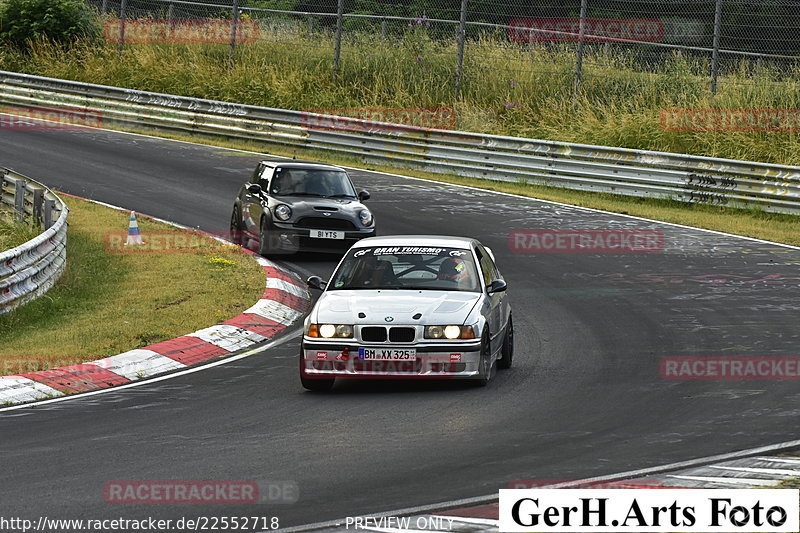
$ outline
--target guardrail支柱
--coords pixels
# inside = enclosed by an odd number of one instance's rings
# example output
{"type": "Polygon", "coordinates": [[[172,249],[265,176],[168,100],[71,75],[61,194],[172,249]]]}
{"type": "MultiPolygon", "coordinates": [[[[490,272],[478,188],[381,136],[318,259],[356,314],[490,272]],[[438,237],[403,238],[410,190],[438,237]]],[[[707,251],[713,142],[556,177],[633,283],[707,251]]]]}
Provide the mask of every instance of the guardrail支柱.
{"type": "Polygon", "coordinates": [[[687,202],[762,209],[766,211],[800,214],[800,167],[631,149],[558,142],[392,124],[302,111],[285,110],[162,94],[0,71],[0,103],[44,120],[71,113],[90,125],[136,125],[174,131],[227,136],[281,145],[339,152],[366,162],[490,180],[515,181],[573,189],[643,197],[664,198],[687,202]]]}
{"type": "Polygon", "coordinates": [[[34,223],[42,225],[43,232],[32,239],[14,248],[0,252],[0,314],[6,313],[46,292],[57,280],[63,272],[66,264],[67,218],[68,210],[64,202],[45,186],[8,169],[0,168],[0,191],[2,195],[0,208],[11,213],[16,220],[23,224],[29,217],[34,223]]]}

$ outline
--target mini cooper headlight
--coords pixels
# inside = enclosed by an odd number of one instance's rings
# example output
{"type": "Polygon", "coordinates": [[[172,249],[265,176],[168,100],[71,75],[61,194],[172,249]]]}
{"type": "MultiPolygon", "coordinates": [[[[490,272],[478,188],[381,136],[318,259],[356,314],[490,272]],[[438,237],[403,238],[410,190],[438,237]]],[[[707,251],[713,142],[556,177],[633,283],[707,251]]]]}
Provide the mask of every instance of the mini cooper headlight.
{"type": "Polygon", "coordinates": [[[451,340],[458,339],[475,339],[475,333],[472,326],[446,325],[448,326],[426,326],[424,332],[424,337],[431,339],[441,339],[443,338],[451,340]]]}
{"type": "Polygon", "coordinates": [[[373,217],[370,211],[366,209],[364,209],[359,212],[359,218],[361,222],[364,226],[368,226],[372,224],[373,220],[373,217]]]}
{"type": "Polygon", "coordinates": [[[274,213],[277,219],[283,221],[287,221],[291,218],[292,212],[291,208],[287,205],[281,204],[274,208],[274,213]]]}
{"type": "Polygon", "coordinates": [[[310,324],[306,333],[310,337],[335,338],[353,338],[353,326],[349,325],[320,324],[310,324]]]}

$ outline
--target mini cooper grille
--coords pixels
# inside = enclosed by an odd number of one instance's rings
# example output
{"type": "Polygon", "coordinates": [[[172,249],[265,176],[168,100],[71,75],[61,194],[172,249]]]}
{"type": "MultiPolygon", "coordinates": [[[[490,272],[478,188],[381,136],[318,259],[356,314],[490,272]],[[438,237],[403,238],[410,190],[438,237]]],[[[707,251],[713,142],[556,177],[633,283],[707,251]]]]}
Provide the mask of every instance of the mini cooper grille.
{"type": "Polygon", "coordinates": [[[408,327],[391,327],[389,334],[389,338],[391,342],[413,342],[415,337],[415,332],[414,328],[408,327]]]}
{"type": "Polygon", "coordinates": [[[339,218],[317,217],[305,217],[300,219],[296,222],[295,226],[301,228],[317,229],[340,230],[353,230],[357,229],[351,221],[339,218]]]}
{"type": "Polygon", "coordinates": [[[365,327],[361,329],[361,337],[363,341],[370,342],[385,342],[387,338],[386,328],[382,327],[365,327]]]}

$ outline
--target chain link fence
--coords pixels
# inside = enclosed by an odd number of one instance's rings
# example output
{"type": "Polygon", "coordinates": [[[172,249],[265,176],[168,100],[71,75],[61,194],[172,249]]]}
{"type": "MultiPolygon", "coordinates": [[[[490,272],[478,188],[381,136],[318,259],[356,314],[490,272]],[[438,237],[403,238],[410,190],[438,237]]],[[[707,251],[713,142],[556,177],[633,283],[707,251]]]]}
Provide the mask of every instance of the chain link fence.
{"type": "Polygon", "coordinates": [[[315,0],[209,0],[202,2],[179,0],[90,0],[106,17],[106,38],[117,42],[120,47],[148,40],[213,42],[227,44],[229,58],[234,61],[236,49],[256,42],[279,43],[328,63],[332,77],[344,69],[366,68],[372,59],[371,50],[394,48],[399,59],[418,64],[417,82],[430,84],[458,95],[475,83],[502,83],[509,91],[508,107],[516,106],[513,95],[517,80],[569,88],[577,93],[595,82],[625,86],[638,83],[684,84],[716,93],[722,84],[781,84],[794,75],[800,53],[800,42],[795,38],[800,25],[800,0],[579,0],[528,2],[521,0],[315,0]]]}

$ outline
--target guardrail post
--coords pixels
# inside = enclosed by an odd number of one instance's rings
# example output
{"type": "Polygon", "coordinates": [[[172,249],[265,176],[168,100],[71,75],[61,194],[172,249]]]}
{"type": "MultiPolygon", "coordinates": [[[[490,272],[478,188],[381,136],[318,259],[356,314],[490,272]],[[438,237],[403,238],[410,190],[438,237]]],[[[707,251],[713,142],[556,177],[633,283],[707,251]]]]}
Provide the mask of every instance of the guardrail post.
{"type": "Polygon", "coordinates": [[[711,73],[711,91],[712,95],[716,95],[717,91],[717,83],[719,67],[719,58],[720,38],[721,28],[722,0],[716,0],[715,7],[713,42],[711,73]]]}
{"type": "Polygon", "coordinates": [[[19,179],[18,178],[15,182],[14,203],[17,221],[22,221],[25,214],[24,207],[25,191],[27,183],[26,181],[19,179]]]}
{"type": "Polygon", "coordinates": [[[43,223],[43,214],[44,194],[44,190],[40,188],[33,189],[33,217],[35,221],[39,224],[43,223]]]}
{"type": "Polygon", "coordinates": [[[238,0],[233,0],[232,11],[232,16],[230,38],[229,61],[232,65],[235,48],[235,45],[237,37],[239,23],[239,4],[238,0]]]}
{"type": "Polygon", "coordinates": [[[55,199],[45,199],[44,204],[44,226],[45,230],[49,229],[54,224],[53,215],[55,208],[55,199]]]}
{"type": "Polygon", "coordinates": [[[581,83],[582,73],[582,67],[585,45],[586,13],[587,15],[588,0],[581,0],[578,41],[573,88],[573,99],[577,98],[581,83]]]}
{"type": "Polygon", "coordinates": [[[340,62],[341,46],[343,27],[344,0],[338,0],[337,7],[336,29],[335,38],[335,44],[333,66],[333,78],[336,79],[339,69],[340,62]]]}
{"type": "Polygon", "coordinates": [[[120,11],[119,37],[118,42],[118,55],[121,55],[123,49],[125,37],[126,14],[127,4],[127,0],[121,0],[120,11]]]}
{"type": "Polygon", "coordinates": [[[462,0],[461,4],[459,24],[457,39],[457,64],[455,86],[455,99],[458,99],[460,93],[463,75],[463,63],[465,42],[466,26],[466,19],[468,3],[468,0],[462,0]]]}

